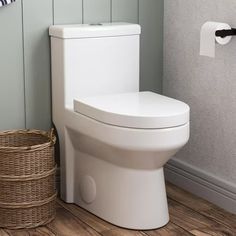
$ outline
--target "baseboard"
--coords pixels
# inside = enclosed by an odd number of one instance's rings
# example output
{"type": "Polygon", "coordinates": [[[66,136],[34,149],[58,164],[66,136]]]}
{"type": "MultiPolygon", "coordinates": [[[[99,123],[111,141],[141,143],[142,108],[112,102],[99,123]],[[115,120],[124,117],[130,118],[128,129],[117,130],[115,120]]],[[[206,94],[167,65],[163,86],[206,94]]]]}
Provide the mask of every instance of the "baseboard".
{"type": "Polygon", "coordinates": [[[217,177],[209,174],[205,172],[200,169],[190,165],[182,161],[176,159],[172,159],[166,164],[165,169],[165,174],[166,180],[190,192],[211,202],[226,210],[236,214],[236,185],[233,184],[217,177]]]}

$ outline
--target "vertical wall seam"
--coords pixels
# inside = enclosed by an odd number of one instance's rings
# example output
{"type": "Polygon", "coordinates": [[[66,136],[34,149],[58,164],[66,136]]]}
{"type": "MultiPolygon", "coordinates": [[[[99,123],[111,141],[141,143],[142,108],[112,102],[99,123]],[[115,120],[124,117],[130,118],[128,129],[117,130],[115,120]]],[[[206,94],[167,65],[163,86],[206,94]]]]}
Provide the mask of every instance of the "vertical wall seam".
{"type": "Polygon", "coordinates": [[[54,26],[55,23],[55,0],[52,0],[52,19],[53,17],[52,22],[54,26]]]}
{"type": "Polygon", "coordinates": [[[137,16],[138,24],[140,24],[140,0],[137,0],[137,10],[138,8],[137,12],[137,16]]]}
{"type": "Polygon", "coordinates": [[[162,13],[163,11],[162,20],[162,69],[161,74],[162,72],[161,81],[161,86],[160,91],[161,89],[161,94],[163,94],[164,87],[163,89],[164,82],[163,84],[164,80],[164,0],[162,0],[162,13]]]}
{"type": "Polygon", "coordinates": [[[82,0],[82,24],[84,24],[84,0],[82,0]]]}
{"type": "Polygon", "coordinates": [[[113,22],[113,11],[112,13],[113,7],[113,0],[110,0],[110,22],[113,22]]]}
{"type": "MultiPolygon", "coordinates": [[[[51,67],[52,69],[51,58],[51,38],[48,34],[49,40],[49,48],[50,60],[49,64],[50,62],[50,70],[49,68],[50,74],[50,109],[51,107],[50,111],[51,123],[51,127],[53,127],[52,114],[52,72],[51,67]]],[[[55,1],[57,0],[52,0],[52,24],[55,25],[55,1]]]]}
{"type": "MultiPolygon", "coordinates": [[[[142,50],[141,46],[141,42],[142,38],[141,40],[142,33],[140,36],[139,49],[140,47],[139,54],[139,92],[141,89],[140,90],[141,86],[141,62],[142,64],[141,59],[142,61],[141,56],[141,50],[142,50]]],[[[138,23],[140,26],[140,0],[137,0],[137,10],[138,8],[137,13],[138,23]]],[[[141,30],[142,32],[142,29],[141,30]]]]}
{"type": "Polygon", "coordinates": [[[27,128],[27,114],[26,109],[27,111],[26,102],[26,79],[25,62],[25,46],[24,29],[24,5],[23,1],[25,0],[21,0],[21,11],[22,17],[21,15],[22,25],[22,44],[23,56],[22,60],[23,66],[23,84],[24,100],[24,118],[25,116],[24,123],[24,128],[27,128]]]}

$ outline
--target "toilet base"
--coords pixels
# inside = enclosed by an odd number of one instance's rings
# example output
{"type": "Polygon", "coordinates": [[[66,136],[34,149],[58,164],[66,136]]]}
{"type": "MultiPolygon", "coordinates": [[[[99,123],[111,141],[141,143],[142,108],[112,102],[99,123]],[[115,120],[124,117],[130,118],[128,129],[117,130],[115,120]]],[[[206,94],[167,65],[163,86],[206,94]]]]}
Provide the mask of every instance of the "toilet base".
{"type": "Polygon", "coordinates": [[[92,213],[105,220],[115,225],[129,229],[148,230],[162,227],[168,223],[169,219],[165,185],[164,179],[163,168],[147,170],[137,169],[131,169],[114,165],[113,164],[92,156],[76,151],[75,150],[74,157],[74,189],[72,189],[74,198],[73,202],[92,213]]]}

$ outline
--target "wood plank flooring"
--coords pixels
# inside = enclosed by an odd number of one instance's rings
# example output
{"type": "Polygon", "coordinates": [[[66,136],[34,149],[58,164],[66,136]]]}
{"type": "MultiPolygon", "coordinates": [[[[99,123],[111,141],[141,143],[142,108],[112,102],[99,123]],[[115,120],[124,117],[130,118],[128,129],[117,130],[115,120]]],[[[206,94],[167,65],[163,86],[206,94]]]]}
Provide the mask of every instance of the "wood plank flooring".
{"type": "Polygon", "coordinates": [[[139,231],[122,229],[106,222],[73,204],[67,204],[60,200],[57,201],[57,215],[55,220],[48,225],[34,229],[26,230],[14,230],[0,229],[0,236],[176,236],[236,236],[236,215],[231,214],[208,202],[185,191],[169,183],[167,185],[167,192],[169,205],[170,221],[166,226],[160,229],[147,231],[139,231]]]}

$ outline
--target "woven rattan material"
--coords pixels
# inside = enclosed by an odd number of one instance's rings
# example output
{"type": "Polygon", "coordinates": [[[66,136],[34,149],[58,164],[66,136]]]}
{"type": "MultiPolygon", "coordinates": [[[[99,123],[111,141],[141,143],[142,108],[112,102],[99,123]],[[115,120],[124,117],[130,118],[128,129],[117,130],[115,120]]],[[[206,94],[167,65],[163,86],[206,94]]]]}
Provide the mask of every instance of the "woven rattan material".
{"type": "Polygon", "coordinates": [[[10,203],[20,203],[27,202],[38,201],[42,200],[51,196],[55,193],[55,169],[54,167],[54,172],[50,171],[50,175],[47,174],[47,171],[44,175],[41,175],[41,178],[37,178],[35,175],[35,179],[33,178],[26,180],[24,178],[12,179],[7,180],[7,178],[0,179],[0,187],[1,191],[0,198],[0,204],[1,206],[1,202],[10,203]]]}
{"type": "Polygon", "coordinates": [[[17,131],[8,131],[0,133],[0,227],[13,229],[26,228],[33,228],[50,222],[55,216],[55,201],[56,197],[55,180],[55,172],[56,170],[54,158],[54,146],[56,139],[52,131],[48,133],[43,131],[33,130],[19,130],[17,131]]]}
{"type": "Polygon", "coordinates": [[[41,225],[47,224],[55,218],[56,208],[55,203],[56,205],[56,195],[54,195],[52,200],[50,197],[50,201],[46,203],[41,203],[37,205],[39,206],[26,207],[18,208],[20,207],[10,208],[11,209],[7,208],[0,207],[0,227],[8,228],[10,229],[31,228],[37,227],[41,225]]]}
{"type": "Polygon", "coordinates": [[[7,131],[0,133],[0,175],[11,175],[15,176],[30,175],[36,174],[51,170],[55,165],[54,158],[51,157],[54,156],[54,146],[56,138],[55,138],[54,134],[36,130],[21,130],[17,131],[7,131]]]}
{"type": "Polygon", "coordinates": [[[0,173],[3,175],[11,175],[15,176],[28,175],[37,174],[52,169],[55,165],[54,160],[48,157],[50,157],[54,155],[53,150],[50,148],[46,148],[46,150],[37,150],[33,152],[24,152],[14,153],[8,152],[4,153],[0,151],[0,173]],[[24,165],[21,164],[24,163],[24,165]]]}

